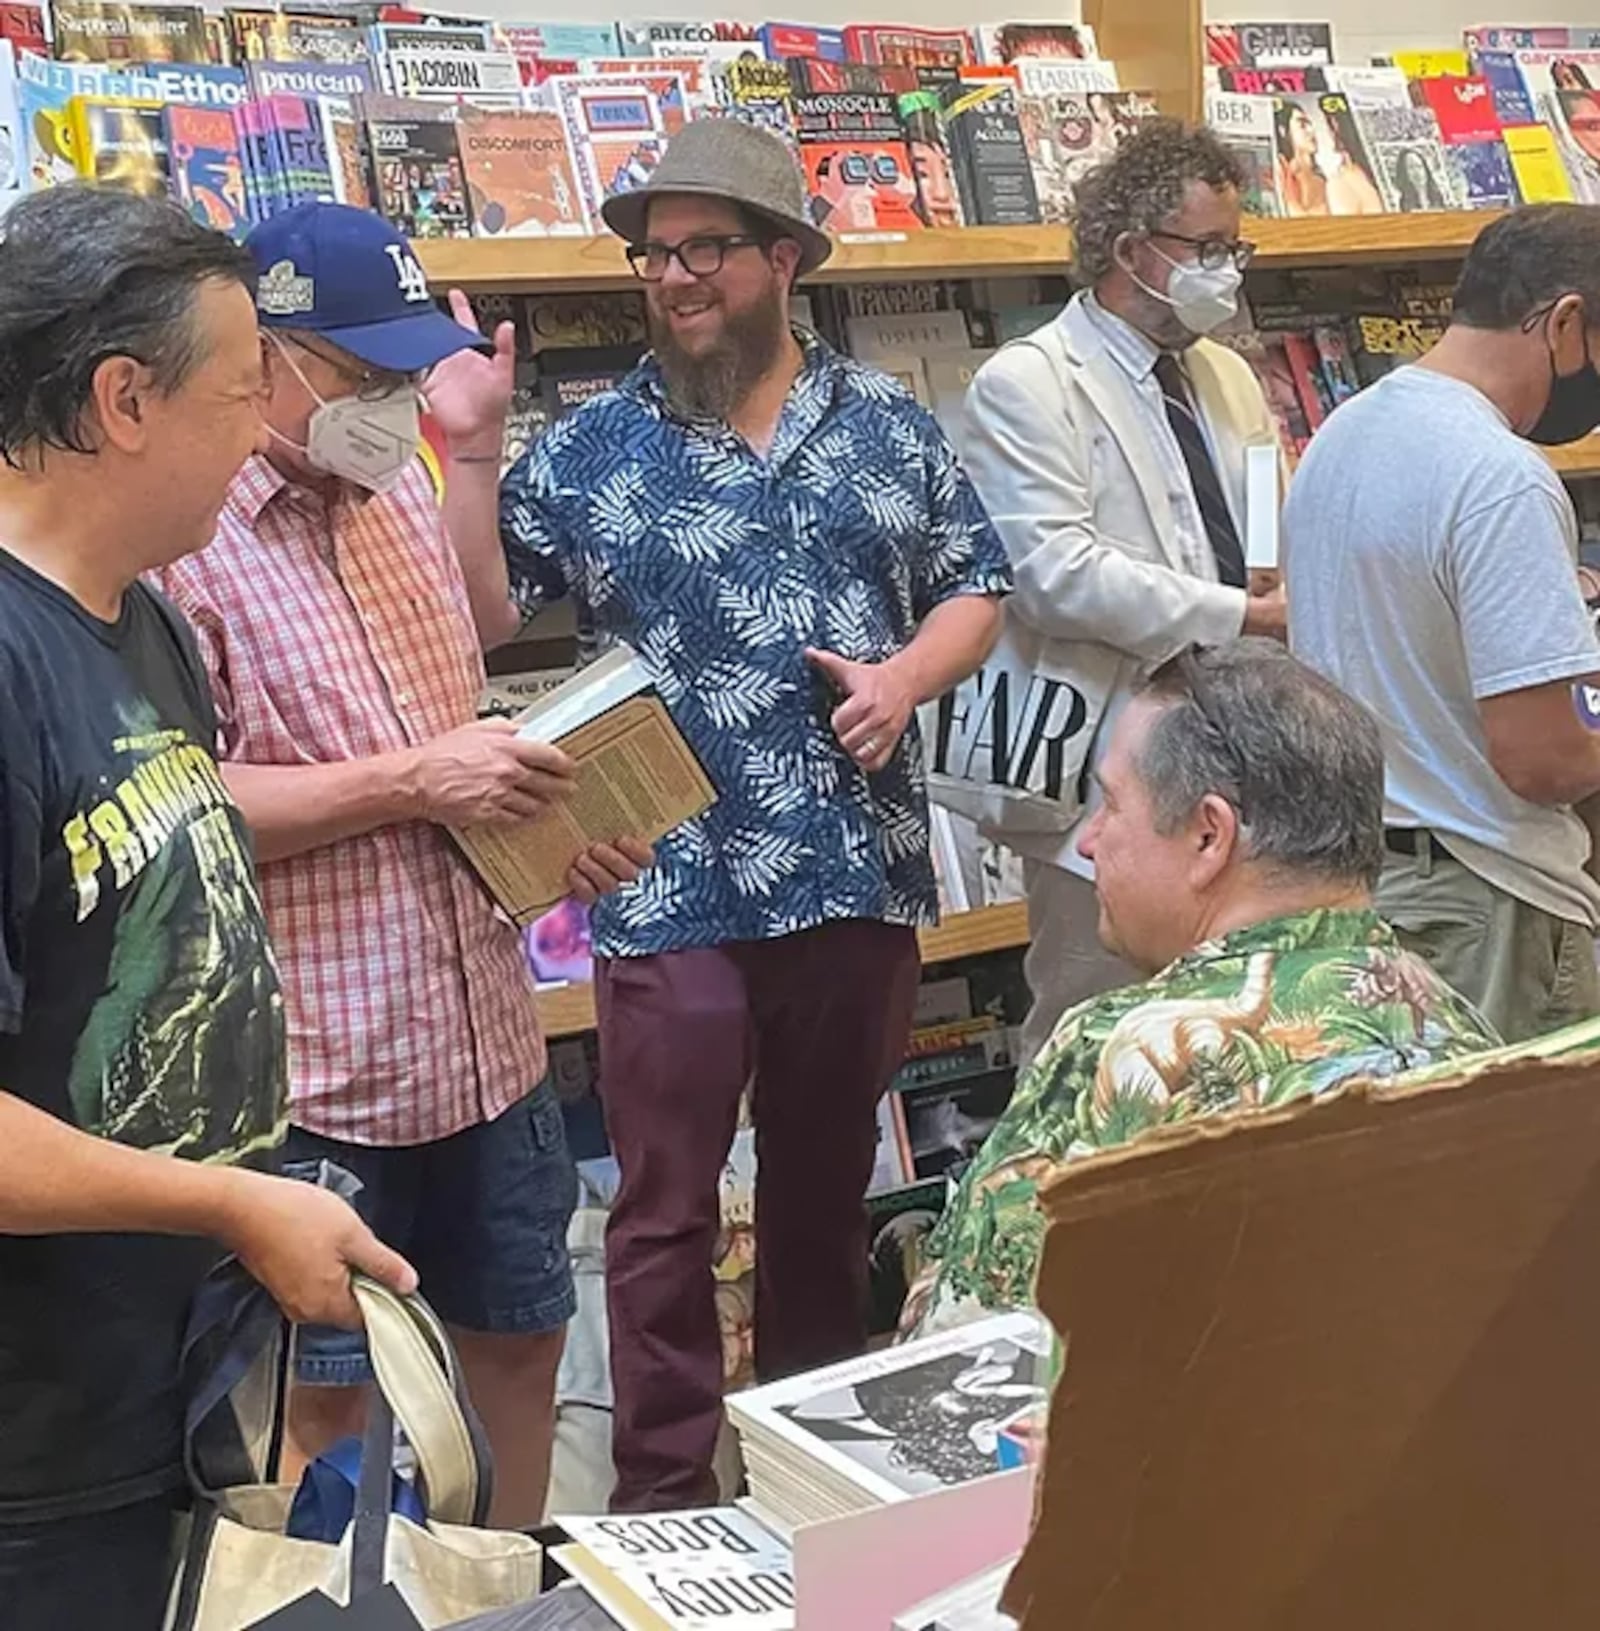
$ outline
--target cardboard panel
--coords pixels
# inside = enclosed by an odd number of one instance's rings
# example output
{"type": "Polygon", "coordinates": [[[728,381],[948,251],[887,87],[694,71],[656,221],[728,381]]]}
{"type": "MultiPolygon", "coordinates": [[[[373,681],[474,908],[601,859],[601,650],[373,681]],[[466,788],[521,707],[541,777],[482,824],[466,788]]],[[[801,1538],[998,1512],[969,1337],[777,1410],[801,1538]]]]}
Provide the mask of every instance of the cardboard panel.
{"type": "Polygon", "coordinates": [[[1026,1631],[1136,1631],[1177,1623],[1249,1631],[1361,1631],[1574,1626],[1592,1621],[1600,1588],[1600,1065],[1527,1063],[1403,1094],[1375,1090],[1181,1131],[1064,1171],[1043,1196],[1053,1222],[1041,1266],[1039,1302],[1068,1342],[1067,1368],[1053,1403],[1035,1533],[1007,1593],[1026,1631]]]}

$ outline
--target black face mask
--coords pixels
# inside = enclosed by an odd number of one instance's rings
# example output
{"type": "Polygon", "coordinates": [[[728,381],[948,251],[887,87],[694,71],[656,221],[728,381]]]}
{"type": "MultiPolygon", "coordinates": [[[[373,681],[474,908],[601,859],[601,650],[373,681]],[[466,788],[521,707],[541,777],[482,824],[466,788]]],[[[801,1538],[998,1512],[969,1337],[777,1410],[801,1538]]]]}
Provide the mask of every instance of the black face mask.
{"type": "Polygon", "coordinates": [[[1600,425],[1600,375],[1589,352],[1586,328],[1583,334],[1585,357],[1583,365],[1571,375],[1557,374],[1553,350],[1550,354],[1551,385],[1546,404],[1535,424],[1525,433],[1526,439],[1538,444],[1549,446],[1566,444],[1587,435],[1600,425]]]}

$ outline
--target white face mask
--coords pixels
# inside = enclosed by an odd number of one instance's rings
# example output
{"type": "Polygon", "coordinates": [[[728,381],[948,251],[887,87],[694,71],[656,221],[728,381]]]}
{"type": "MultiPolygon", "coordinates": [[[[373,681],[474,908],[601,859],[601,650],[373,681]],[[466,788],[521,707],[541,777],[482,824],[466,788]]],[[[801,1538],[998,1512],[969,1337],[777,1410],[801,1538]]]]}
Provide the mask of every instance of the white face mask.
{"type": "Polygon", "coordinates": [[[1203,335],[1211,333],[1231,320],[1238,312],[1238,294],[1243,282],[1243,273],[1230,262],[1216,269],[1207,269],[1193,263],[1175,261],[1152,244],[1152,249],[1172,267],[1167,290],[1163,292],[1146,283],[1128,268],[1130,275],[1143,291],[1172,308],[1179,321],[1193,333],[1203,335]]]}
{"type": "Polygon", "coordinates": [[[421,441],[419,394],[414,386],[403,385],[376,401],[363,401],[353,396],[327,401],[315,390],[286,348],[273,336],[280,354],[318,405],[309,422],[306,442],[303,446],[271,430],[272,436],[303,455],[313,468],[376,493],[387,492],[396,485],[418,451],[421,441]]]}

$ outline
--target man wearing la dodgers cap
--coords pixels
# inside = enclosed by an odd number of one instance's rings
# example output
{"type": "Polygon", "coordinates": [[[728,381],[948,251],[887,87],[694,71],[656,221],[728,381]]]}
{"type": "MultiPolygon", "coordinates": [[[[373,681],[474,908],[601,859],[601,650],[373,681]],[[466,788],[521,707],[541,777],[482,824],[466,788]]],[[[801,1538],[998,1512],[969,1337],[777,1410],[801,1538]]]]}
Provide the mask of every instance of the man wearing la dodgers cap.
{"type": "MultiPolygon", "coordinates": [[[[305,204],[269,219],[250,235],[269,386],[262,410],[270,442],[235,478],[211,548],[165,572],[162,585],[194,624],[219,708],[219,758],[257,844],[263,899],[283,975],[290,1047],[291,1129],[285,1159],[308,1177],[328,1160],[360,1180],[357,1206],[378,1234],[417,1264],[423,1291],[451,1327],[499,1469],[492,1522],[531,1526],[542,1517],[561,1336],[575,1304],[564,1239],[576,1192],[517,929],[497,914],[451,843],[446,827],[525,822],[573,789],[573,765],[556,747],[520,740],[506,722],[477,722],[485,650],[515,633],[497,524],[497,484],[514,361],[510,323],[485,342],[460,291],[442,315],[407,241],[377,216],[338,204],[305,204]],[[423,397],[446,442],[443,506],[418,455],[423,397]]],[[[368,1366],[358,1337],[302,1331],[290,1423],[291,1451],[309,1458],[358,1427],[368,1366]]],[[[580,857],[569,881],[585,901],[636,877],[650,851],[630,843],[580,857]]]]}

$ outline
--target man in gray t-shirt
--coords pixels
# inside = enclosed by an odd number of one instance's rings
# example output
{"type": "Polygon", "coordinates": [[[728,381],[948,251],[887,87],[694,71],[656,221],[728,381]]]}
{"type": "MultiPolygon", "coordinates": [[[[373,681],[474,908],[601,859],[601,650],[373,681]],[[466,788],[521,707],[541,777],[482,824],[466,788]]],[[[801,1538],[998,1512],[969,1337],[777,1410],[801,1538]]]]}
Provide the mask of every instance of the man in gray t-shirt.
{"type": "Polygon", "coordinates": [[[1573,703],[1573,682],[1600,675],[1600,648],[1576,583],[1576,523],[1569,497],[1534,443],[1561,443],[1600,425],[1600,209],[1560,205],[1521,209],[1484,230],[1469,254],[1457,287],[1452,325],[1429,357],[1388,377],[1340,408],[1318,433],[1293,481],[1283,518],[1292,650],[1374,710],[1383,726],[1387,764],[1386,865],[1377,903],[1402,936],[1512,1039],[1540,1034],[1600,1010],[1593,936],[1600,923],[1600,887],[1585,869],[1590,836],[1571,805],[1600,790],[1600,735],[1585,729],[1573,703]]]}

